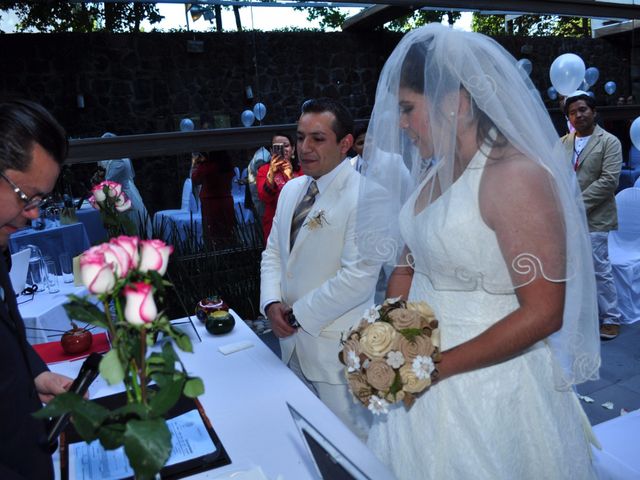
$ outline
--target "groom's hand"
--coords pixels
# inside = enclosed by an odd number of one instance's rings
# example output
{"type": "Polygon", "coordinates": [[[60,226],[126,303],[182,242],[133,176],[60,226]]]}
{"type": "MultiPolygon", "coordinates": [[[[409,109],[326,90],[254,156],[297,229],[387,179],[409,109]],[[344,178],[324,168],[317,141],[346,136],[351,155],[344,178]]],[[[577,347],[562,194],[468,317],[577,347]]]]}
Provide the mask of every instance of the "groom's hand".
{"type": "Polygon", "coordinates": [[[275,335],[280,338],[284,338],[293,335],[296,331],[295,327],[290,326],[287,320],[287,313],[292,309],[281,302],[274,302],[267,306],[265,312],[271,324],[271,327],[275,335]]]}

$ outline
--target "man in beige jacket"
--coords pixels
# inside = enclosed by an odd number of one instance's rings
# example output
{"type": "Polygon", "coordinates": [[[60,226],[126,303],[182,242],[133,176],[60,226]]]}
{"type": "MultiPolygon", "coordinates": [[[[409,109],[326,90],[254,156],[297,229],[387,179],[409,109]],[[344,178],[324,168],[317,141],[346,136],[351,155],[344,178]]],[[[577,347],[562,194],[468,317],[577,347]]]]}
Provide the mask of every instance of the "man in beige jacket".
{"type": "Polygon", "coordinates": [[[598,294],[598,305],[600,321],[600,333],[602,339],[613,339],[618,335],[621,315],[618,308],[617,295],[608,254],[608,232],[617,229],[618,224],[615,197],[615,192],[618,184],[622,163],[621,143],[616,137],[603,129],[595,123],[595,100],[584,92],[577,91],[565,100],[565,113],[575,131],[561,138],[575,171],[584,201],[592,243],[594,264],[598,294]]]}

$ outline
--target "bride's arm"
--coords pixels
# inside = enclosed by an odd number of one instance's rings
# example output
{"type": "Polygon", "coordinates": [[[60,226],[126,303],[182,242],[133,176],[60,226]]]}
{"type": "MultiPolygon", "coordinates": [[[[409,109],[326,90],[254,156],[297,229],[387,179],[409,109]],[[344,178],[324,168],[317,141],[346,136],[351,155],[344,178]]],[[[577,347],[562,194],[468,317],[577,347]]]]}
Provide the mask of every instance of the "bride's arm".
{"type": "Polygon", "coordinates": [[[481,184],[480,195],[481,212],[485,222],[495,231],[504,260],[508,267],[515,285],[522,285],[514,289],[520,306],[476,337],[443,353],[442,360],[438,367],[441,379],[457,374],[492,365],[515,357],[534,344],[561,328],[564,308],[565,282],[548,279],[565,279],[565,235],[562,217],[557,208],[557,200],[547,173],[531,161],[519,159],[503,161],[503,165],[487,167],[481,184]],[[516,272],[515,261],[524,259],[533,270],[517,269],[523,273],[516,272]]]}
{"type": "MultiPolygon", "coordinates": [[[[402,263],[408,263],[405,265],[397,265],[394,269],[389,277],[386,292],[386,298],[401,297],[405,300],[407,300],[410,289],[414,271],[407,261],[402,263]]],[[[407,259],[411,256],[409,250],[405,248],[401,257],[403,259],[407,259]]]]}

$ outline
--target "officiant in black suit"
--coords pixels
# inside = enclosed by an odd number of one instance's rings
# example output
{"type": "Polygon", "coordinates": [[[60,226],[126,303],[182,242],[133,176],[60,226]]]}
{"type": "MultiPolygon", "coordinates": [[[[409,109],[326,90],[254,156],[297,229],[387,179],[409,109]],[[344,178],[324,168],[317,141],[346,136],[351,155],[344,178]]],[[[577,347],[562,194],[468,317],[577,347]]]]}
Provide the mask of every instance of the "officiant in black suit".
{"type": "Polygon", "coordinates": [[[3,480],[24,479],[53,479],[52,461],[46,442],[46,430],[44,421],[33,418],[32,413],[40,409],[43,402],[47,402],[70,387],[72,380],[67,377],[51,372],[27,342],[24,325],[18,310],[15,296],[9,277],[10,262],[7,248],[9,235],[25,225],[30,220],[39,217],[39,208],[54,187],[63,161],[67,153],[67,142],[64,130],[52,116],[40,105],[26,101],[0,102],[0,249],[2,253],[0,260],[0,393],[0,427],[2,434],[0,445],[0,476],[3,480]]]}

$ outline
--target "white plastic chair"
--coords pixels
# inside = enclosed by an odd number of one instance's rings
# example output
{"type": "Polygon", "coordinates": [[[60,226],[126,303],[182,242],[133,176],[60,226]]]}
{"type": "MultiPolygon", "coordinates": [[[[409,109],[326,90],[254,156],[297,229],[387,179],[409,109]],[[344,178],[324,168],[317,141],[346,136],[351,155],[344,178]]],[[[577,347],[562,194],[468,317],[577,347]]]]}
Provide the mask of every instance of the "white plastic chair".
{"type": "Polygon", "coordinates": [[[187,178],[183,185],[181,205],[181,210],[188,212],[195,213],[199,213],[201,210],[201,203],[198,197],[197,198],[197,193],[193,191],[192,182],[190,178],[187,178]]]}
{"type": "Polygon", "coordinates": [[[608,247],[613,275],[618,295],[618,303],[624,323],[632,323],[640,320],[640,188],[628,188],[619,192],[616,196],[616,202],[618,213],[618,230],[609,233],[608,247]]]}

